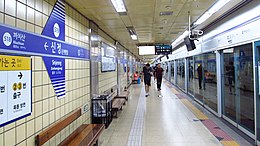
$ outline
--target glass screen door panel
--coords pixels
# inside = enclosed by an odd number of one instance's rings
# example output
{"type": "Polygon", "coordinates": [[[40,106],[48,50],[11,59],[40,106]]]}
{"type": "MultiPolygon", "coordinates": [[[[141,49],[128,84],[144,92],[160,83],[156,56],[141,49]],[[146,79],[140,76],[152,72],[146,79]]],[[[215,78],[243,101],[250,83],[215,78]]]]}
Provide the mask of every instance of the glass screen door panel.
{"type": "Polygon", "coordinates": [[[222,76],[224,81],[224,87],[222,87],[223,94],[224,100],[223,114],[252,133],[254,132],[254,92],[253,59],[253,54],[252,43],[243,45],[228,49],[224,50],[223,51],[224,62],[223,69],[224,72],[222,76]]]}
{"type": "Polygon", "coordinates": [[[177,85],[183,90],[185,90],[185,59],[180,59],[178,60],[177,73],[177,85]]]}
{"type": "Polygon", "coordinates": [[[198,100],[202,102],[202,104],[206,105],[207,106],[211,109],[217,112],[217,93],[216,74],[216,55],[214,52],[210,52],[208,53],[203,54],[195,56],[194,57],[194,83],[194,97],[198,100]]]}
{"type": "Polygon", "coordinates": [[[204,104],[209,107],[216,112],[217,112],[217,86],[216,69],[216,53],[212,52],[209,53],[205,54],[204,55],[204,91],[204,104]]]}

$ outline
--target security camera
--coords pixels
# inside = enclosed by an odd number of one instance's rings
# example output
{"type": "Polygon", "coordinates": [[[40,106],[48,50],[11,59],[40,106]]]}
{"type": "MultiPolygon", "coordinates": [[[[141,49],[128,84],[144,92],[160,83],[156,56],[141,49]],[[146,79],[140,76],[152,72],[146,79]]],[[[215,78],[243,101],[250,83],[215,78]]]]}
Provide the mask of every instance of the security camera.
{"type": "Polygon", "coordinates": [[[203,31],[201,30],[192,30],[192,34],[195,35],[199,35],[199,36],[203,35],[203,31]]]}

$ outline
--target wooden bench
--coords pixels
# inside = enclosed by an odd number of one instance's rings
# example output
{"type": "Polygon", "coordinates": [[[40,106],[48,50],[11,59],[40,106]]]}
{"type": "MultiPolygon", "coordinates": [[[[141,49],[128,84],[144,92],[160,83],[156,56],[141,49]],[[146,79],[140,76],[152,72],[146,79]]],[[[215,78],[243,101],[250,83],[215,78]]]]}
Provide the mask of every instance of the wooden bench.
{"type": "Polygon", "coordinates": [[[117,98],[124,98],[127,102],[128,98],[128,97],[130,93],[130,92],[126,90],[122,92],[118,95],[114,97],[117,98]]]}
{"type": "Polygon", "coordinates": [[[123,98],[115,98],[113,99],[112,108],[112,113],[113,117],[115,113],[116,114],[115,117],[117,117],[117,112],[120,110],[122,110],[122,106],[125,104],[126,100],[123,98]]]}
{"type": "Polygon", "coordinates": [[[98,145],[98,139],[101,133],[104,128],[104,124],[83,124],[78,128],[68,137],[62,142],[57,146],[89,146],[98,145]]]}
{"type": "MultiPolygon", "coordinates": [[[[80,126],[66,138],[65,139],[65,140],[60,143],[59,146],[83,146],[81,145],[87,146],[98,145],[98,139],[101,133],[105,128],[104,124],[83,124],[80,126]]],[[[81,116],[81,110],[80,108],[74,111],[74,112],[64,119],[58,122],[53,125],[36,136],[36,145],[39,146],[43,145],[45,143],[53,137],[62,130],[69,125],[74,121],[81,116]]]]}

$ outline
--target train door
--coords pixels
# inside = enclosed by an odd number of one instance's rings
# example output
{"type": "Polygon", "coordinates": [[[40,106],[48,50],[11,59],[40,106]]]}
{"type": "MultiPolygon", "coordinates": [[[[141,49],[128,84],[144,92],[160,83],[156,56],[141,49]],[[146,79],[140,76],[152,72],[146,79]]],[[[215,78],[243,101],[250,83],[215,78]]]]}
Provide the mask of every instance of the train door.
{"type": "Polygon", "coordinates": [[[222,111],[224,119],[228,121],[250,136],[254,137],[255,126],[254,109],[254,87],[253,64],[253,50],[251,42],[250,44],[247,44],[230,48],[223,50],[222,56],[224,61],[222,68],[223,72],[222,73],[223,86],[222,87],[223,111],[222,111]]]}

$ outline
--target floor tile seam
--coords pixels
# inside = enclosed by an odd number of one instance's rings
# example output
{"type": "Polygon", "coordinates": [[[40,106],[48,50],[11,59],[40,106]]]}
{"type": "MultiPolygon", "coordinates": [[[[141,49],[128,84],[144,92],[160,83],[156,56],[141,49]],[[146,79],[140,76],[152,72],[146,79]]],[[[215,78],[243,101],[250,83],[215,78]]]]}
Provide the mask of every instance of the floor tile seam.
{"type": "MultiPolygon", "coordinates": [[[[188,106],[184,103],[188,103],[193,106],[195,107],[193,108],[199,111],[209,119],[205,119],[208,120],[212,121],[216,126],[216,123],[208,118],[208,116],[207,116],[200,111],[200,109],[196,108],[190,101],[184,98],[186,100],[181,99],[182,103],[183,104],[199,119],[199,116],[198,118],[197,114],[194,114],[193,110],[188,106]]],[[[226,142],[227,141],[220,140],[216,138],[216,134],[215,136],[207,125],[204,124],[206,123],[201,122],[204,126],[218,141],[222,143],[222,142],[226,142]]],[[[233,140],[229,141],[227,142],[233,142],[239,146],[239,144],[230,136],[222,129],[220,130],[222,131],[233,140]]],[[[168,87],[174,89],[175,90],[177,90],[173,88],[176,88],[177,87],[174,87],[172,84],[171,87],[168,87]]],[[[201,120],[206,120],[204,119],[200,119],[201,120]]],[[[178,95],[177,97],[179,98],[178,95]]]]}

